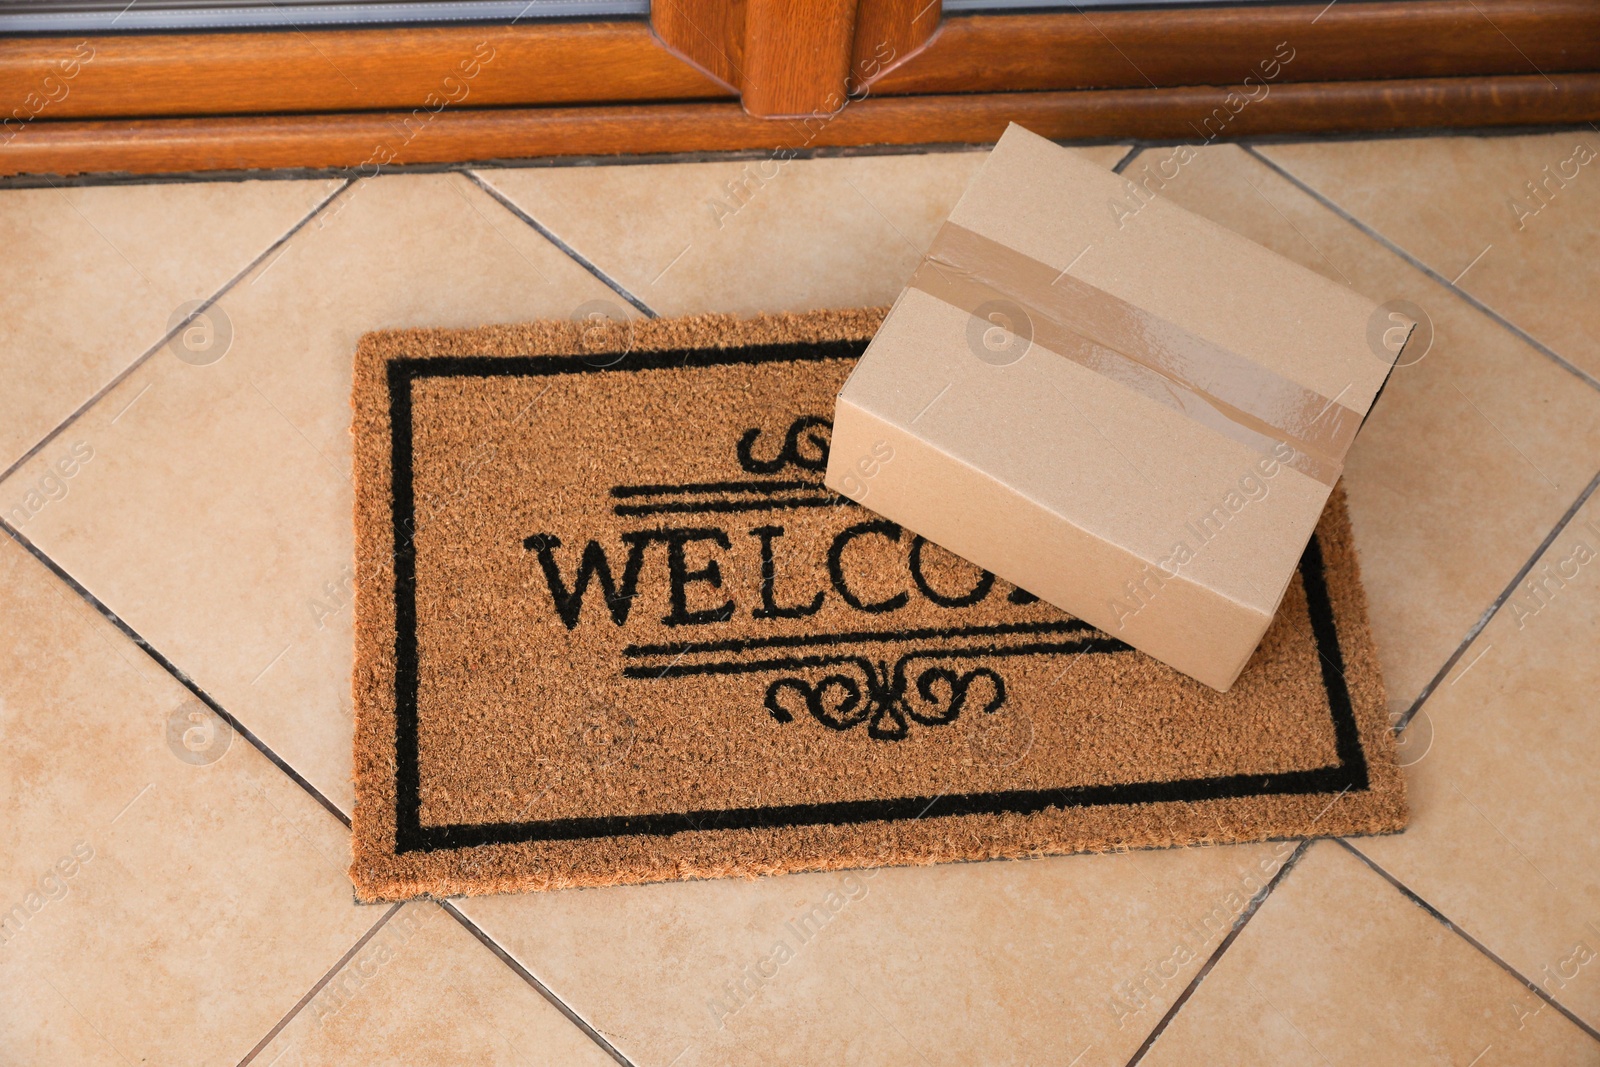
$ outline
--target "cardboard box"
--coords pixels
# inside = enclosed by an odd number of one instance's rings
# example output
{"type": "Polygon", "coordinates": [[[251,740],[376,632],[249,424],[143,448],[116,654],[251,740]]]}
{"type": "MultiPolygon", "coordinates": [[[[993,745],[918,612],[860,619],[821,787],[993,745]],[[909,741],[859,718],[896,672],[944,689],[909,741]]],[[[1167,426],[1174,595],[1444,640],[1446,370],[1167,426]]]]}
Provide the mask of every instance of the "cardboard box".
{"type": "Polygon", "coordinates": [[[1340,471],[1349,445],[1394,364],[1409,327],[1358,294],[1157,197],[1132,212],[1124,180],[1013,124],[975,177],[838,397],[826,485],[1216,689],[1231,687],[1270,624],[1340,471]]]}

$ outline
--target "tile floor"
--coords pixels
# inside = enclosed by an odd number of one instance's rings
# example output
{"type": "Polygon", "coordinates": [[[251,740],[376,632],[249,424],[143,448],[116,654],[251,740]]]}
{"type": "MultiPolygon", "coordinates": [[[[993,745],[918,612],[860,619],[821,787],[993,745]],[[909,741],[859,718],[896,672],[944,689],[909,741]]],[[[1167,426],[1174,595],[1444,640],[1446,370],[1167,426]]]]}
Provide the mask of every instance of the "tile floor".
{"type": "Polygon", "coordinates": [[[1600,1064],[1600,774],[1600,655],[1600,303],[1600,136],[1584,132],[1205,147],[1178,164],[1171,148],[1085,147],[1088,157],[1377,300],[1411,300],[1432,325],[1427,354],[1394,374],[1345,476],[1416,818],[1402,837],[1293,842],[868,872],[867,889],[787,967],[743,998],[728,993],[785,923],[844,877],[824,874],[369,907],[353,905],[345,870],[351,711],[349,353],[366,329],[565,317],[595,299],[641,315],[887,304],[982,157],[971,151],[763,161],[517,168],[385,177],[0,189],[0,729],[0,1062],[7,1064],[722,1064],[1600,1064]]]}

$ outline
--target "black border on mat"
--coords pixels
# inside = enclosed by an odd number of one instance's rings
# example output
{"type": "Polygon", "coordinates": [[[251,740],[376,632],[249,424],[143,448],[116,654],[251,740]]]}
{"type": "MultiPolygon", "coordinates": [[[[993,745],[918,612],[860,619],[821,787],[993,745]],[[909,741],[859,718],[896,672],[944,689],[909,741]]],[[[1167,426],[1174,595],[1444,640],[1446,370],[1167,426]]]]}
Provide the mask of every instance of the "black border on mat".
{"type": "Polygon", "coordinates": [[[425,826],[421,823],[415,568],[412,415],[412,382],[429,377],[547,376],[574,373],[621,373],[728,365],[859,358],[868,343],[863,340],[632,352],[611,366],[597,365],[594,356],[443,357],[392,360],[386,365],[390,416],[395,639],[396,854],[528,842],[808,825],[830,825],[981,814],[1031,814],[1050,808],[1206,800],[1252,796],[1335,793],[1368,788],[1368,771],[1344,675],[1344,664],[1318,541],[1313,535],[1299,565],[1334,731],[1338,762],[1319,768],[1274,773],[1035,790],[1020,790],[518,822],[425,826]]]}

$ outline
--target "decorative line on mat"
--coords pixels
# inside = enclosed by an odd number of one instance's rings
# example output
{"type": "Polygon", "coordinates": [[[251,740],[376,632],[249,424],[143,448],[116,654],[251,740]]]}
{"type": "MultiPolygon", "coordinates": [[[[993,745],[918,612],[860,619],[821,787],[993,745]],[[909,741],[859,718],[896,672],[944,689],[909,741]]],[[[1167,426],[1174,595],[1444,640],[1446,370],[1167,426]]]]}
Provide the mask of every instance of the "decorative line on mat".
{"type": "MultiPolygon", "coordinates": [[[[501,844],[720,830],[832,825],[984,814],[1031,814],[1047,809],[1207,800],[1275,794],[1316,794],[1366,789],[1369,773],[1354,717],[1318,540],[1313,537],[1300,564],[1338,758],[1332,765],[1286,772],[1029,789],[489,823],[422,824],[419,753],[415,519],[412,477],[412,384],[421,378],[667,373],[681,368],[852,359],[864,349],[865,341],[633,352],[627,362],[600,367],[586,357],[465,357],[392,360],[388,364],[395,623],[396,852],[400,854],[501,844]]],[[[669,684],[673,678],[698,673],[780,673],[767,687],[762,704],[775,721],[793,723],[799,710],[831,730],[846,731],[865,724],[869,735],[880,740],[904,739],[913,723],[932,727],[949,724],[970,709],[987,716],[1002,711],[1008,692],[1000,671],[983,666],[962,670],[936,662],[912,676],[910,663],[1069,652],[1128,653],[1127,646],[1074,621],[1035,627],[1012,624],[970,630],[842,633],[741,641],[628,646],[627,658],[676,657],[668,666],[628,663],[623,676],[669,684]],[[937,636],[987,641],[961,648],[912,648],[893,660],[844,651],[740,661],[716,655],[765,648],[821,648],[863,643],[913,643],[937,636]],[[1028,635],[1064,638],[1008,643],[1002,639],[1028,635]],[[819,678],[798,672],[835,669],[819,678]]],[[[741,495],[793,491],[774,481],[615,486],[610,497],[647,503],[613,505],[617,514],[755,511],[791,507],[855,506],[838,498],[774,497],[746,500],[741,495]],[[648,500],[678,495],[722,496],[706,501],[648,500]]],[[[779,451],[769,459],[756,456],[760,430],[750,430],[740,439],[739,462],[753,474],[775,474],[787,467],[818,471],[826,461],[825,419],[808,416],[792,424],[779,451]]],[[[524,546],[543,555],[561,544],[550,535],[533,535],[524,546]]],[[[627,595],[629,575],[613,590],[608,568],[603,583],[612,604],[627,595]]],[[[580,577],[566,593],[575,596],[569,627],[581,605],[580,577]]],[[[660,536],[644,530],[633,538],[660,536]]]]}

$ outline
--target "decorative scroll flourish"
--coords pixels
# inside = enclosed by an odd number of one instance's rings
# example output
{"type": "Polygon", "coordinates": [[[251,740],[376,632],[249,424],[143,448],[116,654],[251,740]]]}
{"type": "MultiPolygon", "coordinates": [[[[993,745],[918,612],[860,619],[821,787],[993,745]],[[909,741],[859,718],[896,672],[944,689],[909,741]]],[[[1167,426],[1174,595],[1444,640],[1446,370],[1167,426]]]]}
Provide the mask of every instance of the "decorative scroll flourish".
{"type": "Polygon", "coordinates": [[[742,469],[753,474],[768,475],[777,473],[788,467],[815,473],[822,473],[827,467],[832,423],[827,417],[816,415],[807,415],[794,420],[788,428],[783,445],[772,459],[759,459],[754,454],[754,449],[764,432],[758,427],[748,429],[741,437],[736,446],[736,456],[742,469]]]}
{"type": "Polygon", "coordinates": [[[982,666],[961,670],[941,665],[922,667],[911,683],[908,668],[912,660],[930,658],[930,653],[909,653],[890,664],[861,657],[847,658],[833,665],[837,669],[818,678],[790,674],[775,679],[767,686],[764,707],[780,723],[792,722],[797,713],[805,713],[832,730],[846,731],[866,723],[868,735],[876,739],[898,741],[908,736],[912,722],[928,727],[953,724],[965,710],[974,709],[983,714],[993,714],[1006,703],[1006,685],[1000,673],[982,666]]]}

